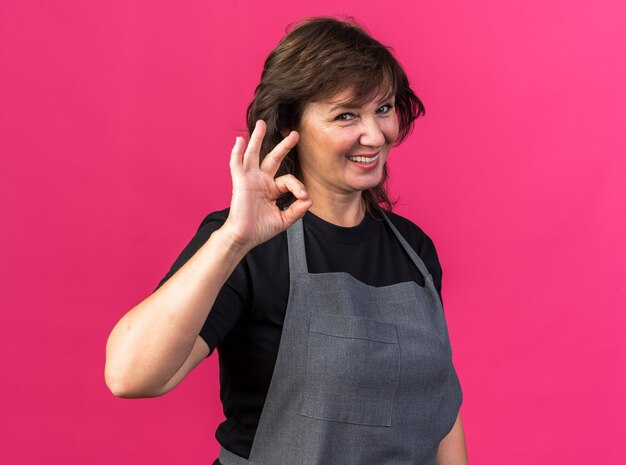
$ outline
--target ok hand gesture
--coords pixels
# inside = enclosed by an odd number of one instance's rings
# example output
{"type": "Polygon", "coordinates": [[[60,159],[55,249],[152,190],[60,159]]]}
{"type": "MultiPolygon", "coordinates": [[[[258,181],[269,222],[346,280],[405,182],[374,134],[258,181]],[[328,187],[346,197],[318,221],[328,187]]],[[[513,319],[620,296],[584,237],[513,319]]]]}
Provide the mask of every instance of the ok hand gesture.
{"type": "Polygon", "coordinates": [[[230,162],[233,189],[229,216],[223,227],[235,243],[249,250],[259,244],[268,240],[289,227],[306,213],[312,204],[303,184],[291,174],[274,178],[282,160],[297,143],[299,136],[294,130],[286,137],[260,162],[260,149],[266,130],[265,122],[258,120],[246,149],[243,137],[237,137],[235,145],[232,150],[230,162]],[[289,191],[297,198],[286,211],[279,210],[275,202],[278,197],[289,191]]]}

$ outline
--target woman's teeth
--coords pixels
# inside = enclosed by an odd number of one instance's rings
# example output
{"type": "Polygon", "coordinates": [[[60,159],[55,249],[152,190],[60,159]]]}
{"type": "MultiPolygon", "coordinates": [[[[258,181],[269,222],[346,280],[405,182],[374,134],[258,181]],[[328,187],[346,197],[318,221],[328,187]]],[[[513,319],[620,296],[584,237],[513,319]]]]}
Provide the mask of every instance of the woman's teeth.
{"type": "Polygon", "coordinates": [[[375,155],[377,156],[370,157],[356,156],[348,157],[350,161],[361,163],[371,163],[378,159],[379,155],[375,155]]]}

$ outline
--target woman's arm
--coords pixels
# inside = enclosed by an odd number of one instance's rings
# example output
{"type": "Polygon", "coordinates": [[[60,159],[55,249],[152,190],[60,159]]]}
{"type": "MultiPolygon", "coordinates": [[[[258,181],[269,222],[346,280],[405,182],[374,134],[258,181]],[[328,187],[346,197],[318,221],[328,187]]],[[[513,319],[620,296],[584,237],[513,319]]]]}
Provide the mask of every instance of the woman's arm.
{"type": "Polygon", "coordinates": [[[249,250],[286,229],[305,213],[312,204],[303,186],[295,177],[288,175],[273,179],[283,157],[297,144],[299,134],[292,132],[259,164],[259,152],[265,132],[265,123],[258,122],[246,150],[243,138],[238,138],[231,154],[230,166],[233,183],[233,193],[229,215],[223,226],[212,234],[206,243],[164,284],[125,315],[114,327],[107,342],[106,352],[105,381],[112,392],[119,397],[151,397],[163,394],[178,384],[208,353],[208,348],[198,335],[219,292],[230,275],[249,250]],[[276,198],[290,190],[297,199],[286,211],[279,210],[275,203],[276,198]]]}
{"type": "Polygon", "coordinates": [[[197,364],[187,360],[190,356],[201,328],[222,286],[245,254],[245,249],[237,246],[222,231],[216,230],[208,240],[171,278],[152,294],[126,314],[113,329],[107,342],[106,353],[105,380],[112,393],[120,397],[153,397],[168,391],[164,388],[184,365],[192,363],[187,372],[197,364]]]}
{"type": "Polygon", "coordinates": [[[436,462],[436,465],[468,465],[468,460],[465,439],[463,426],[460,411],[453,427],[446,437],[441,442],[439,446],[436,462]]]}

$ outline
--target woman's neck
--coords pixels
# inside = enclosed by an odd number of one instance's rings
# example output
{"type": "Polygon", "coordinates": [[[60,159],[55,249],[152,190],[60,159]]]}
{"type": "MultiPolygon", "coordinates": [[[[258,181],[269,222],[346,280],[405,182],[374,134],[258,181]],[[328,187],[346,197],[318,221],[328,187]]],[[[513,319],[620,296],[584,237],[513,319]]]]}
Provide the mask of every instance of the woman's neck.
{"type": "Polygon", "coordinates": [[[365,202],[360,192],[352,194],[343,196],[339,195],[335,196],[324,195],[324,196],[310,194],[313,201],[313,205],[310,209],[311,213],[328,222],[343,227],[354,227],[362,222],[366,212],[365,202]]]}

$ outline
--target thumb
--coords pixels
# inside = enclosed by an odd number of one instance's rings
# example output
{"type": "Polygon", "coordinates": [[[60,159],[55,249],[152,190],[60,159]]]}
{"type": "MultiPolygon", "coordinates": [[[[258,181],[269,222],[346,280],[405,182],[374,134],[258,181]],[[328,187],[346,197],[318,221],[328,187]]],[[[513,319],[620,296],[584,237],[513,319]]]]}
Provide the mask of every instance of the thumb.
{"type": "Polygon", "coordinates": [[[297,200],[292,203],[289,208],[281,212],[281,214],[285,228],[289,228],[292,225],[299,219],[304,216],[307,210],[311,207],[313,203],[311,199],[305,199],[303,200],[297,200]]]}

